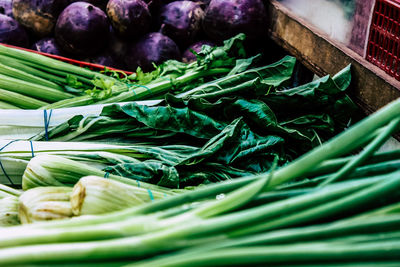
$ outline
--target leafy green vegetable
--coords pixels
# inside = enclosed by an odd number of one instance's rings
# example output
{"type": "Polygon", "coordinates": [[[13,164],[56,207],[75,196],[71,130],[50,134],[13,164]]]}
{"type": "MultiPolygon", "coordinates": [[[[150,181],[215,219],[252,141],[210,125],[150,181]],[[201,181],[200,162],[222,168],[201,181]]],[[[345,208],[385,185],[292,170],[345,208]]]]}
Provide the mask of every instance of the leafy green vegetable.
{"type": "MultiPolygon", "coordinates": [[[[345,128],[352,119],[352,113],[346,111],[355,109],[354,105],[343,92],[350,83],[350,67],[346,68],[332,79],[328,76],[299,87],[288,89],[283,87],[290,77],[294,66],[294,58],[286,57],[276,63],[266,66],[248,69],[242,72],[220,78],[178,95],[167,95],[165,100],[156,105],[148,106],[132,102],[124,105],[115,105],[105,106],[99,116],[76,116],[50,130],[48,134],[51,140],[60,141],[78,141],[83,140],[110,141],[143,144],[135,149],[143,155],[140,159],[133,158],[127,161],[111,164],[104,169],[110,173],[132,178],[167,187],[178,188],[240,177],[269,170],[274,159],[278,157],[278,164],[283,165],[311,149],[345,128]],[[335,114],[338,107],[343,109],[341,117],[335,114]]],[[[33,139],[43,141],[43,133],[33,139]]]]}

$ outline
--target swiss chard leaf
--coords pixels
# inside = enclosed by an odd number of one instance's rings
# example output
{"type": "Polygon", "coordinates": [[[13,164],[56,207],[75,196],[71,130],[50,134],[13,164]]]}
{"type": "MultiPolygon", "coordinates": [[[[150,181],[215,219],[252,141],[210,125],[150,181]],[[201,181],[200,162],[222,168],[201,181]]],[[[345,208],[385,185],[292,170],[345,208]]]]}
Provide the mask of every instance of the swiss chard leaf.
{"type": "MultiPolygon", "coordinates": [[[[228,179],[269,170],[275,158],[279,159],[278,163],[282,165],[304,153],[346,127],[352,116],[355,106],[345,93],[351,78],[349,66],[332,78],[327,76],[307,84],[291,89],[284,88],[292,73],[295,61],[293,57],[286,57],[280,61],[267,66],[248,69],[252,62],[236,61],[238,73],[214,80],[185,93],[176,96],[168,95],[165,100],[154,106],[140,105],[134,102],[123,105],[112,105],[104,107],[100,116],[76,116],[48,132],[51,140],[98,140],[141,143],[134,148],[140,157],[120,162],[109,162],[108,172],[170,187],[179,187],[228,179]]],[[[178,65],[168,69],[169,74],[185,71],[185,65],[178,65]]],[[[43,133],[35,139],[44,138],[43,133]]]]}
{"type": "Polygon", "coordinates": [[[175,167],[164,164],[160,161],[152,160],[147,160],[142,162],[117,164],[113,166],[109,166],[103,170],[116,175],[132,178],[136,180],[142,181],[166,187],[175,188],[179,188],[179,176],[178,172],[175,167]]]}

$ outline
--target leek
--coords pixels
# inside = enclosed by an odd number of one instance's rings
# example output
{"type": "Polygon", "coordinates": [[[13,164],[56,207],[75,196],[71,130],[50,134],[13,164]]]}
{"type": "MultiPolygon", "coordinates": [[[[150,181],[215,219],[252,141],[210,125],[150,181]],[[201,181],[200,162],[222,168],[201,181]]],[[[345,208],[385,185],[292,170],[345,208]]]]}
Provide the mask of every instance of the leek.
{"type": "Polygon", "coordinates": [[[21,195],[21,191],[15,189],[5,185],[1,184],[0,185],[0,199],[6,197],[10,196],[14,196],[17,197],[21,195]]]}
{"type": "Polygon", "coordinates": [[[0,199],[0,227],[4,227],[8,226],[19,225],[20,223],[18,213],[18,197],[10,195],[0,199]]]}
{"type": "Polygon", "coordinates": [[[72,190],[70,187],[38,187],[25,191],[19,198],[19,217],[22,224],[46,220],[55,220],[69,218],[73,216],[72,209],[70,201],[70,197],[72,190]]]}
{"type": "Polygon", "coordinates": [[[117,181],[94,176],[87,176],[82,178],[74,185],[71,197],[72,210],[75,215],[100,214],[115,211],[149,202],[166,197],[171,194],[162,193],[158,191],[135,187],[117,181]]]}

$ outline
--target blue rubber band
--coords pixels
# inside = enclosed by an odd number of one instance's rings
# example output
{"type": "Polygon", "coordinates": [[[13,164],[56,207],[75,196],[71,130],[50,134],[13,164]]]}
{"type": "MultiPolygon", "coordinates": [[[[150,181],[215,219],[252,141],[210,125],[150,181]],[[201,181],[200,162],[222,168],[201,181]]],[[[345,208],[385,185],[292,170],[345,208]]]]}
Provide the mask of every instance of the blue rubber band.
{"type": "Polygon", "coordinates": [[[137,185],[140,189],[140,183],[137,179],[136,182],[137,180],[137,185]]]}
{"type": "Polygon", "coordinates": [[[6,172],[2,163],[1,162],[0,160],[0,165],[1,169],[6,177],[9,181],[11,184],[11,185],[15,185],[14,184],[11,179],[6,172]]]}
{"type": "Polygon", "coordinates": [[[171,86],[175,88],[176,84],[173,83],[173,79],[164,77],[159,77],[162,79],[166,81],[170,81],[168,82],[172,85],[171,86]]]}
{"type": "Polygon", "coordinates": [[[154,202],[154,197],[151,190],[149,189],[147,189],[149,196],[152,202],[153,200],[154,202]]]}
{"type": "Polygon", "coordinates": [[[48,133],[48,128],[49,126],[52,113],[53,110],[51,109],[49,113],[49,116],[47,116],[47,110],[43,110],[44,119],[45,135],[45,140],[47,141],[49,140],[48,133]]]}
{"type": "MultiPolygon", "coordinates": [[[[146,89],[151,93],[152,93],[151,89],[146,86],[142,85],[131,85],[131,87],[142,87],[146,89]]],[[[136,93],[133,89],[133,92],[136,96],[136,93]]]]}
{"type": "Polygon", "coordinates": [[[1,151],[8,146],[13,143],[18,141],[22,141],[19,139],[15,140],[13,140],[8,143],[2,147],[0,148],[0,152],[1,151]]]}
{"type": "Polygon", "coordinates": [[[33,144],[31,140],[29,141],[30,143],[31,151],[32,159],[35,155],[34,156],[33,144]]]}
{"type": "Polygon", "coordinates": [[[166,81],[169,81],[172,85],[172,79],[170,78],[162,77],[158,77],[166,81]]]}
{"type": "MultiPolygon", "coordinates": [[[[12,186],[14,184],[12,180],[7,173],[0,159],[0,167],[6,177],[12,186]]],[[[1,151],[8,146],[13,143],[19,141],[23,141],[20,139],[16,139],[11,141],[2,147],[0,148],[0,152],[1,151]]],[[[31,152],[32,158],[36,155],[34,155],[33,144],[31,140],[29,140],[31,149],[31,152]]]]}
{"type": "MultiPolygon", "coordinates": [[[[10,178],[5,170],[5,169],[1,161],[0,162],[0,167],[6,177],[10,183],[11,185],[15,185],[14,184],[11,178],[10,178]]],[[[1,151],[8,146],[13,143],[17,141],[21,141],[19,140],[13,140],[11,141],[2,147],[0,148],[0,152],[1,151]]]]}
{"type": "Polygon", "coordinates": [[[110,174],[109,172],[105,172],[104,177],[105,178],[109,178],[110,174]]]}

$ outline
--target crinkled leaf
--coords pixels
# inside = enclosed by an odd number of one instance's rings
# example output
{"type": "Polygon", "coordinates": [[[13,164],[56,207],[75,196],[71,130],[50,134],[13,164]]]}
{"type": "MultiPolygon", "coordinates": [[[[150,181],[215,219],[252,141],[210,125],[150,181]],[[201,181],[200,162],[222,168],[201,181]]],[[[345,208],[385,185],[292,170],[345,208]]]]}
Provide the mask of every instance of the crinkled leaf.
{"type": "Polygon", "coordinates": [[[296,61],[295,58],[287,56],[279,61],[269,65],[246,70],[246,71],[224,77],[204,84],[186,92],[178,95],[175,97],[187,100],[194,98],[213,98],[227,96],[234,94],[237,95],[244,94],[248,97],[254,97],[258,95],[266,95],[270,91],[271,87],[278,87],[280,86],[290,79],[293,72],[294,66],[296,61]]]}
{"type": "Polygon", "coordinates": [[[79,88],[83,86],[84,85],[80,82],[78,80],[76,76],[69,74],[68,73],[66,77],[66,81],[68,85],[69,86],[75,88],[79,88]]]}
{"type": "Polygon", "coordinates": [[[236,59],[246,57],[246,53],[244,47],[244,41],[247,37],[243,34],[239,34],[225,41],[223,46],[214,46],[216,47],[204,46],[202,49],[197,55],[197,59],[198,65],[202,65],[206,67],[206,69],[229,65],[234,65],[236,59]]]}
{"type": "MultiPolygon", "coordinates": [[[[120,107],[114,105],[111,112],[121,112],[143,124],[153,129],[167,130],[169,131],[183,133],[200,138],[209,138],[213,136],[224,128],[224,125],[201,113],[185,108],[174,108],[170,106],[152,106],[152,107],[141,105],[134,103],[130,103],[120,107]]],[[[105,107],[103,110],[102,115],[108,116],[110,107],[105,107]]]]}
{"type": "MultiPolygon", "coordinates": [[[[333,78],[325,77],[302,86],[290,89],[283,89],[285,82],[289,80],[293,70],[295,58],[287,57],[272,65],[247,70],[227,77],[223,77],[194,89],[187,94],[175,96],[167,95],[166,100],[155,106],[144,106],[133,103],[121,106],[117,105],[106,106],[100,116],[75,116],[67,122],[52,129],[49,134],[51,140],[82,140],[103,139],[109,142],[115,137],[124,142],[143,142],[133,148],[140,157],[136,159],[119,161],[107,160],[110,172],[170,187],[179,187],[219,181],[268,170],[277,156],[281,165],[309,150],[345,127],[354,114],[348,111],[355,107],[344,91],[349,84],[351,76],[348,67],[333,78]]],[[[169,69],[171,74],[183,71],[184,64],[169,69]]],[[[236,61],[238,70],[247,68],[245,62],[236,61]]],[[[222,57],[229,55],[225,51],[222,57]]]]}
{"type": "Polygon", "coordinates": [[[179,175],[177,170],[172,166],[168,166],[159,161],[153,160],[146,160],[146,161],[134,163],[127,163],[117,164],[113,166],[110,166],[104,169],[106,171],[113,174],[126,177],[145,182],[155,184],[166,187],[175,188],[179,188],[179,175]]]}

